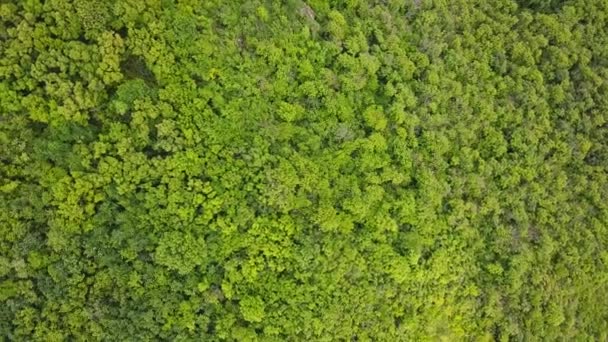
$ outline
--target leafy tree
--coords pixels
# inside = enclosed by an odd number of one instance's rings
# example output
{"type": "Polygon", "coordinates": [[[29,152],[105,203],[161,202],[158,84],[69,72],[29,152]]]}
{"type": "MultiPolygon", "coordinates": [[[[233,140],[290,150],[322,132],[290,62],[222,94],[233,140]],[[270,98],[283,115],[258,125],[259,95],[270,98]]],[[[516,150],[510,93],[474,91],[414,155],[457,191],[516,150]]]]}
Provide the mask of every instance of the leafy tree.
{"type": "Polygon", "coordinates": [[[2,0],[0,8],[0,339],[23,341],[106,340],[313,341],[346,340],[408,341],[413,340],[606,340],[608,328],[608,211],[607,126],[608,32],[606,3],[600,0],[394,1],[180,1],[2,0]]]}

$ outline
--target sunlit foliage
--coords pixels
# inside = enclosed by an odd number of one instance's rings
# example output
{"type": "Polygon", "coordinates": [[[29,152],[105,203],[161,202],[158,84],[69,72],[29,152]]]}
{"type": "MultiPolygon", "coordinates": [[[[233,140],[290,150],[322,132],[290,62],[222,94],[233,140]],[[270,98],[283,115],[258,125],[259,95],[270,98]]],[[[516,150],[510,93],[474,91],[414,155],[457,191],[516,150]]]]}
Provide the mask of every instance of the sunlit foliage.
{"type": "Polygon", "coordinates": [[[0,0],[0,340],[17,341],[544,341],[607,341],[608,321],[608,3],[604,0],[547,1],[485,0],[332,1],[112,0],[0,0]]]}

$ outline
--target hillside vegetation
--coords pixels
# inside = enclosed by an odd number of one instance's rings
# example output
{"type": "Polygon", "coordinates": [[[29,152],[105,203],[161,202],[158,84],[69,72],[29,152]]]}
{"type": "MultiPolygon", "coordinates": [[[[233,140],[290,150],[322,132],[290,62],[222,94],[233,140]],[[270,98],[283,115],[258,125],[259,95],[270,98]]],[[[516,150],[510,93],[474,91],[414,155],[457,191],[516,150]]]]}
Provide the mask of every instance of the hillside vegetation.
{"type": "Polygon", "coordinates": [[[608,2],[604,0],[346,0],[239,0],[0,0],[0,341],[608,341],[608,2]]]}

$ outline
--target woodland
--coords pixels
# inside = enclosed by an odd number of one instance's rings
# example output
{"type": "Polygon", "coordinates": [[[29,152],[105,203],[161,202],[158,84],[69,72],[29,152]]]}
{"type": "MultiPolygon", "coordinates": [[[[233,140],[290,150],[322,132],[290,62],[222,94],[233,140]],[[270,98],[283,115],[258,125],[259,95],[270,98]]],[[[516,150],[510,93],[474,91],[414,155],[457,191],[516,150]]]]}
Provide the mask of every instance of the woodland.
{"type": "Polygon", "coordinates": [[[608,341],[608,1],[600,0],[67,0],[0,0],[0,341],[608,341]]]}

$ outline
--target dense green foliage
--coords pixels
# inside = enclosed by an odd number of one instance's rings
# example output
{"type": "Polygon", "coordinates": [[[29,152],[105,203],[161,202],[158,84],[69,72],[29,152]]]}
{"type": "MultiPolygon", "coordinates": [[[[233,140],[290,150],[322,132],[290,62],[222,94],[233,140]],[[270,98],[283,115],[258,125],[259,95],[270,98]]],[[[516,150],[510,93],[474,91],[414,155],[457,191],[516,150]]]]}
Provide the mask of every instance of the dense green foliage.
{"type": "Polygon", "coordinates": [[[608,3],[604,0],[414,0],[282,1],[122,0],[0,0],[0,339],[20,341],[141,341],[152,340],[259,341],[582,340],[608,340],[608,3]]]}

